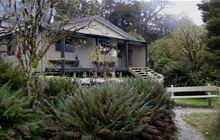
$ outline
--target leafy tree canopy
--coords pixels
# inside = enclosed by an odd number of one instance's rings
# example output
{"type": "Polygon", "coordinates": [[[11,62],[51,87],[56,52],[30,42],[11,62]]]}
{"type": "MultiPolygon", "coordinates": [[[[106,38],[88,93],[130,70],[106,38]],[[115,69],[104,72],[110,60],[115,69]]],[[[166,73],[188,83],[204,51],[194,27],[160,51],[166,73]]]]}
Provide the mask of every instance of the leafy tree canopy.
{"type": "Polygon", "coordinates": [[[206,42],[208,47],[206,54],[208,63],[220,70],[220,50],[219,46],[220,42],[220,5],[220,1],[218,0],[212,0],[206,1],[208,0],[203,0],[201,4],[198,5],[199,9],[202,11],[203,19],[203,20],[206,24],[207,34],[207,38],[206,42]]]}

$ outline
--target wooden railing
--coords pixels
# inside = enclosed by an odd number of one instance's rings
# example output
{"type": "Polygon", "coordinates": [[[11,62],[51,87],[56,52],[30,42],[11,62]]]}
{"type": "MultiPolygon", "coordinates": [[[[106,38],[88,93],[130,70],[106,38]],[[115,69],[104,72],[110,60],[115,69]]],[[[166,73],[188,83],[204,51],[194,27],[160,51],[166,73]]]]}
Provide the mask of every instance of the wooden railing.
{"type": "Polygon", "coordinates": [[[210,85],[206,86],[201,86],[185,87],[175,87],[171,85],[171,87],[168,87],[166,88],[167,92],[171,93],[171,98],[173,99],[190,98],[204,98],[208,99],[208,105],[211,106],[211,99],[214,98],[218,98],[218,95],[212,95],[212,91],[213,92],[219,91],[219,87],[210,85]],[[202,95],[186,95],[187,93],[191,93],[194,92],[196,93],[201,92],[205,92],[208,94],[202,95]],[[174,92],[175,93],[184,93],[184,96],[175,96],[174,92]]]}

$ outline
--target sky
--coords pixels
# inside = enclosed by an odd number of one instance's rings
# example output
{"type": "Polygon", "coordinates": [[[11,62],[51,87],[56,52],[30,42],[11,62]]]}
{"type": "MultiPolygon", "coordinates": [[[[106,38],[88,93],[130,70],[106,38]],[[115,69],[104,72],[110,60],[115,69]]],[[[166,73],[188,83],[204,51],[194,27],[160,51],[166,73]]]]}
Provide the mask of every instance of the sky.
{"type": "Polygon", "coordinates": [[[198,10],[197,4],[200,3],[201,3],[202,0],[169,0],[172,4],[166,11],[167,13],[174,14],[182,14],[186,15],[192,19],[197,25],[199,25],[203,24],[202,19],[201,12],[202,11],[198,10]]]}

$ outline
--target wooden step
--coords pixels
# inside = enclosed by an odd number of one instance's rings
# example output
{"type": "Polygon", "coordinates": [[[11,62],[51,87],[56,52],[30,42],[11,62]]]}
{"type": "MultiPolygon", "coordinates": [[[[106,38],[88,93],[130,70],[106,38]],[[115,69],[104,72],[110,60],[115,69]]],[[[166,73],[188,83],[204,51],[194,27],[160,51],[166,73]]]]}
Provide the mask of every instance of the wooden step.
{"type": "Polygon", "coordinates": [[[146,74],[146,72],[140,72],[137,74],[146,74]]]}
{"type": "Polygon", "coordinates": [[[132,70],[136,72],[141,72],[141,70],[132,70]]]}

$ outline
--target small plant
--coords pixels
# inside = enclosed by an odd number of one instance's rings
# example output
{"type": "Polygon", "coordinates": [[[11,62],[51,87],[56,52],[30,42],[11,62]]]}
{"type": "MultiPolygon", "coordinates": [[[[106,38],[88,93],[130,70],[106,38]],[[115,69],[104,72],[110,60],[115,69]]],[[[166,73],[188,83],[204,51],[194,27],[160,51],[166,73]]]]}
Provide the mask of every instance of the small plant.
{"type": "Polygon", "coordinates": [[[43,121],[42,117],[43,113],[41,112],[37,106],[37,103],[34,97],[27,97],[23,95],[23,90],[13,91],[10,90],[11,86],[10,87],[10,83],[5,83],[0,89],[0,137],[2,140],[15,139],[31,139],[41,134],[44,130],[43,121]]]}

